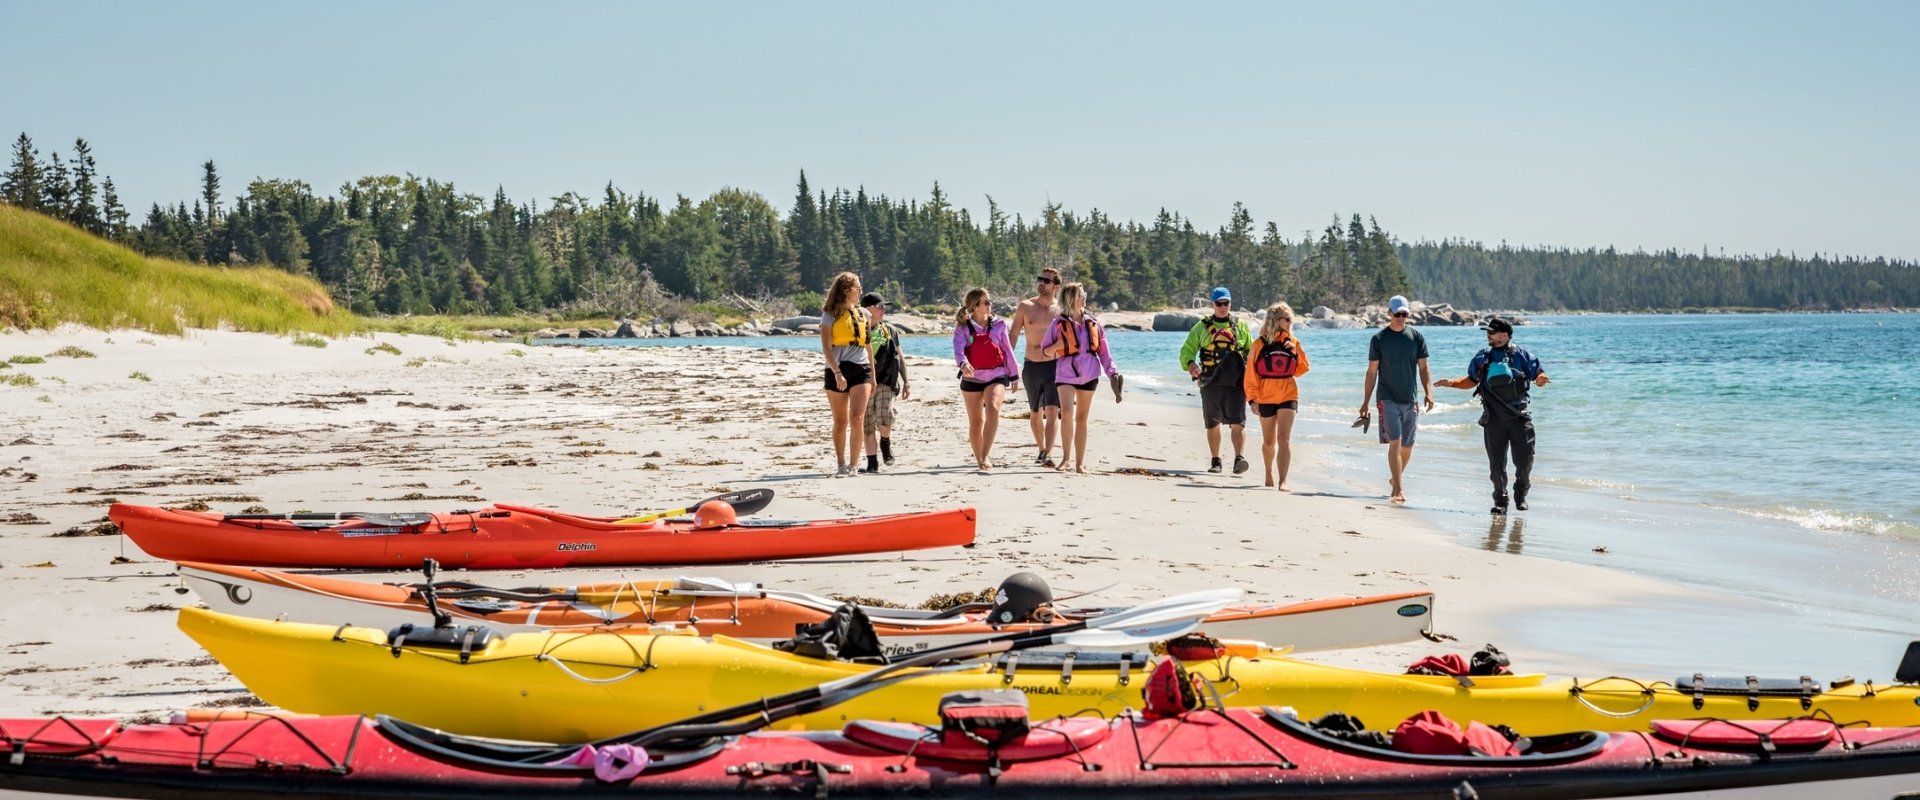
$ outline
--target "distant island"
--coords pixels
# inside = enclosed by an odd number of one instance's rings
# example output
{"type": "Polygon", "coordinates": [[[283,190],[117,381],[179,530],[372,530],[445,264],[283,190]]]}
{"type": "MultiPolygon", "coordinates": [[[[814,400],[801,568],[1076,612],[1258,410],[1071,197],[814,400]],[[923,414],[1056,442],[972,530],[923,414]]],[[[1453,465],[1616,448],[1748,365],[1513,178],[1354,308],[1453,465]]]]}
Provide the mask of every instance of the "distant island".
{"type": "Polygon", "coordinates": [[[953,205],[937,183],[926,198],[891,198],[857,189],[814,189],[802,171],[784,213],[763,195],[725,188],[702,200],[659,198],[606,185],[594,198],[572,192],[543,202],[467,193],[432,178],[369,175],[322,196],[300,179],[257,179],[228,199],[213,160],[201,164],[199,196],[170,205],[153,204],[136,224],[85,140],[75,141],[71,157],[40,152],[24,132],[14,142],[0,201],[64,221],[145,255],[195,264],[267,267],[316,281],[337,305],[362,315],[560,315],[578,319],[632,317],[739,322],[808,314],[832,274],[849,269],[897,304],[937,318],[970,286],[986,286],[1002,297],[1030,293],[1034,271],[1050,266],[1087,285],[1098,307],[1133,310],[1186,309],[1211,286],[1229,286],[1244,309],[1285,300],[1302,310],[1322,306],[1350,314],[1395,294],[1466,308],[1520,308],[1534,311],[1835,310],[1920,307],[1920,264],[1896,259],[1787,254],[1749,255],[1498,246],[1460,240],[1405,242],[1356,213],[1290,236],[1274,221],[1256,224],[1249,209],[1236,202],[1226,226],[1203,231],[1180,213],[1163,209],[1151,222],[1117,221],[1097,210],[1074,212],[1049,203],[1032,217],[1004,211],[990,196],[985,220],[953,205]]]}

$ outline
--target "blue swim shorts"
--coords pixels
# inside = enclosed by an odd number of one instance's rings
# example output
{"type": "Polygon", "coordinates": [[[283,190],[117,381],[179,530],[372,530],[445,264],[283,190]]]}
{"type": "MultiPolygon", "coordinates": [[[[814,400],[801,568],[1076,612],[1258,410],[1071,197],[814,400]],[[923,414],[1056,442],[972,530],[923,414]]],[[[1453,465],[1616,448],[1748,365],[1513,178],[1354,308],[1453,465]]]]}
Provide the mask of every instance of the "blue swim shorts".
{"type": "Polygon", "coordinates": [[[1379,416],[1379,441],[1383,444],[1398,440],[1404,446],[1413,446],[1418,426],[1419,407],[1417,403],[1398,403],[1390,401],[1378,400],[1376,405],[1379,416]]]}

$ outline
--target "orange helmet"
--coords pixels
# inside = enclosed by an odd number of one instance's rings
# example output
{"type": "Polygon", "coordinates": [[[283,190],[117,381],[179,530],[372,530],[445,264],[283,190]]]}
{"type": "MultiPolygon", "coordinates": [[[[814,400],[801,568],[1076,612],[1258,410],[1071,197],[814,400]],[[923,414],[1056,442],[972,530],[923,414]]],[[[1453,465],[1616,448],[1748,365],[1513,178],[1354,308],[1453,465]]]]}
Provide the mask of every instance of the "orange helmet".
{"type": "Polygon", "coordinates": [[[701,529],[721,528],[738,524],[738,518],[734,508],[727,502],[720,500],[712,500],[701,505],[696,511],[694,517],[694,528],[701,529]]]}

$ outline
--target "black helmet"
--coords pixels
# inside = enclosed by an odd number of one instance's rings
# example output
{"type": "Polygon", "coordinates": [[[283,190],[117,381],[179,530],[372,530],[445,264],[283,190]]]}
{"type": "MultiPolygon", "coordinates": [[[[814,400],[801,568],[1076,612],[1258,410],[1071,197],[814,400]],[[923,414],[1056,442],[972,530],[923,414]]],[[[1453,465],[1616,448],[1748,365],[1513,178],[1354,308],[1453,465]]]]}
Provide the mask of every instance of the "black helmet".
{"type": "Polygon", "coordinates": [[[1022,572],[1013,575],[1004,580],[997,589],[994,598],[995,604],[989,613],[987,621],[996,626],[1028,621],[1040,608],[1052,603],[1051,593],[1044,580],[1032,573],[1022,572]]]}

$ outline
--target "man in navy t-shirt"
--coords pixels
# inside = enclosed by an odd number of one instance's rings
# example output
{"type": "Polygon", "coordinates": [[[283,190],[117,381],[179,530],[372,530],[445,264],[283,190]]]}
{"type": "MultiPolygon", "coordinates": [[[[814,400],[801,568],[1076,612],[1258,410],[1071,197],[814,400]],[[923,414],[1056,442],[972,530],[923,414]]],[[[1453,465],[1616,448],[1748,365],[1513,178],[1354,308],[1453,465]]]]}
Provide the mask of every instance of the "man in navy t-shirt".
{"type": "Polygon", "coordinates": [[[1431,411],[1434,405],[1428,386],[1431,380],[1427,362],[1428,350],[1423,336],[1408,324],[1411,311],[1409,302],[1403,296],[1395,295],[1388,302],[1390,320],[1388,326],[1380,330],[1371,338],[1360,415],[1365,418],[1371,413],[1368,404],[1377,383],[1379,389],[1380,441],[1388,446],[1391,491],[1390,500],[1396,504],[1406,503],[1402,478],[1414,444],[1420,407],[1416,402],[1416,389],[1423,393],[1425,409],[1431,411]]]}
{"type": "Polygon", "coordinates": [[[1535,434],[1529,407],[1529,385],[1543,387],[1550,382],[1539,360],[1526,350],[1511,343],[1513,328],[1510,322],[1496,317],[1485,323],[1489,347],[1478,352],[1471,361],[1466,377],[1435,381],[1434,386],[1474,390],[1484,407],[1481,419],[1493,486],[1493,514],[1506,514],[1508,503],[1506,465],[1509,449],[1514,465],[1512,502],[1520,510],[1527,510],[1531,467],[1535,449],[1535,434]]]}

